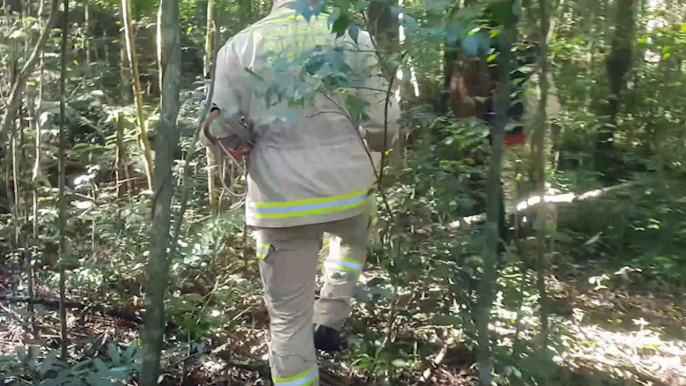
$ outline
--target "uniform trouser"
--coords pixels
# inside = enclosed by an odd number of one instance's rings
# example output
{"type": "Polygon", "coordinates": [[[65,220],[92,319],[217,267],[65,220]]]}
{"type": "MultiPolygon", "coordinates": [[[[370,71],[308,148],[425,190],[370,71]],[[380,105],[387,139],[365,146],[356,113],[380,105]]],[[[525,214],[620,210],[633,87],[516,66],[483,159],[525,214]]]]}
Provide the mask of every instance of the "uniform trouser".
{"type": "Polygon", "coordinates": [[[257,228],[254,233],[257,245],[257,254],[270,321],[271,342],[269,346],[269,360],[275,386],[319,386],[318,369],[313,337],[313,324],[320,324],[337,329],[341,328],[351,312],[350,300],[366,260],[368,214],[364,214],[345,220],[321,224],[287,228],[257,228]],[[315,286],[317,267],[324,232],[333,236],[330,242],[328,255],[324,264],[324,281],[319,298],[315,304],[315,286]]]}

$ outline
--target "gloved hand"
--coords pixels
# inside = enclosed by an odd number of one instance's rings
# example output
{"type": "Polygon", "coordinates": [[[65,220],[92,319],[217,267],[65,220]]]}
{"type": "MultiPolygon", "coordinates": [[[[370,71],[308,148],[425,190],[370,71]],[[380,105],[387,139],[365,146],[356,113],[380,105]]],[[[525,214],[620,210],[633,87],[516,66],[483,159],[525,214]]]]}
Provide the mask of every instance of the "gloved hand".
{"type": "MultiPolygon", "coordinates": [[[[204,111],[205,107],[206,109],[207,100],[206,98],[202,100],[201,99],[200,106],[201,111],[204,111]]],[[[220,110],[216,104],[212,103],[212,106],[209,112],[218,111],[220,110]]]]}

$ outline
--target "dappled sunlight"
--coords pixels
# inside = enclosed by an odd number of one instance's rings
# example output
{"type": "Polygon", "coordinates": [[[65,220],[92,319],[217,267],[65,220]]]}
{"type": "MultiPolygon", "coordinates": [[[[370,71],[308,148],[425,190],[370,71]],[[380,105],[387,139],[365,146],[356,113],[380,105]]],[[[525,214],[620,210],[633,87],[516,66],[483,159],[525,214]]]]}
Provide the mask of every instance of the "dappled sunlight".
{"type": "Polygon", "coordinates": [[[477,386],[686,386],[686,2],[674,0],[459,1],[455,0],[161,0],[3,0],[0,11],[0,384],[49,386],[477,386]]]}
{"type": "Polygon", "coordinates": [[[660,334],[641,324],[638,319],[635,331],[612,332],[596,325],[581,323],[567,323],[565,327],[566,333],[572,337],[573,344],[561,355],[570,368],[583,370],[591,369],[609,373],[621,379],[647,381],[657,385],[681,385],[686,384],[686,341],[669,341],[661,338],[660,334]]]}

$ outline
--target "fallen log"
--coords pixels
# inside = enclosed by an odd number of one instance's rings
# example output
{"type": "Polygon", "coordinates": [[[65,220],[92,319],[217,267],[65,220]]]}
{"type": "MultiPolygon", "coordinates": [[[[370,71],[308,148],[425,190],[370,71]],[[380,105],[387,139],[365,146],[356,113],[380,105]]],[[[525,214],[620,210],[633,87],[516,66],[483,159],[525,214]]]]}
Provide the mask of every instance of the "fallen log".
{"type": "MultiPolygon", "coordinates": [[[[506,215],[510,216],[519,215],[525,215],[541,204],[553,204],[557,205],[566,204],[572,204],[592,200],[618,191],[622,191],[637,185],[636,181],[609,187],[590,191],[580,194],[571,193],[553,194],[544,195],[544,199],[541,203],[541,197],[537,195],[513,205],[506,205],[505,209],[506,215]]],[[[486,221],[486,213],[476,215],[468,216],[449,224],[448,227],[452,229],[478,224],[486,221]]]]}
{"type": "MultiPolygon", "coordinates": [[[[74,301],[67,300],[65,303],[65,308],[73,310],[75,309],[93,314],[99,314],[108,316],[139,324],[143,323],[142,315],[139,315],[133,312],[108,308],[97,305],[89,305],[74,301]]],[[[37,305],[42,305],[48,308],[55,309],[59,309],[59,299],[46,297],[39,297],[17,296],[4,294],[0,294],[0,302],[6,302],[16,304],[21,303],[37,305]]]]}

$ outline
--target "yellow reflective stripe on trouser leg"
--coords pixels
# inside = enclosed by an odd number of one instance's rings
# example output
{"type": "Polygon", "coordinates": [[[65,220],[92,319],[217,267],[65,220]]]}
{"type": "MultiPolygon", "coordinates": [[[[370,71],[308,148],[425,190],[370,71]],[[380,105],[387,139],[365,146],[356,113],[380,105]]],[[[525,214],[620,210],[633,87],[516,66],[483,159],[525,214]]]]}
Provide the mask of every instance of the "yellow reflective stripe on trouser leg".
{"type": "Polygon", "coordinates": [[[368,194],[366,190],[345,195],[286,202],[274,203],[248,203],[252,212],[252,216],[256,218],[289,218],[309,215],[330,213],[337,212],[361,206],[367,203],[368,194]]]}
{"type": "Polygon", "coordinates": [[[353,272],[357,274],[361,273],[363,269],[363,264],[357,260],[345,257],[339,257],[337,258],[330,258],[326,260],[325,265],[327,268],[334,269],[341,269],[347,271],[353,272]]]}
{"type": "Polygon", "coordinates": [[[315,367],[295,376],[286,378],[274,378],[274,386],[305,386],[312,385],[319,377],[318,369],[315,365],[315,367]]]}
{"type": "Polygon", "coordinates": [[[268,254],[270,250],[270,244],[261,243],[257,245],[256,250],[256,257],[261,260],[264,260],[268,254]]]}

